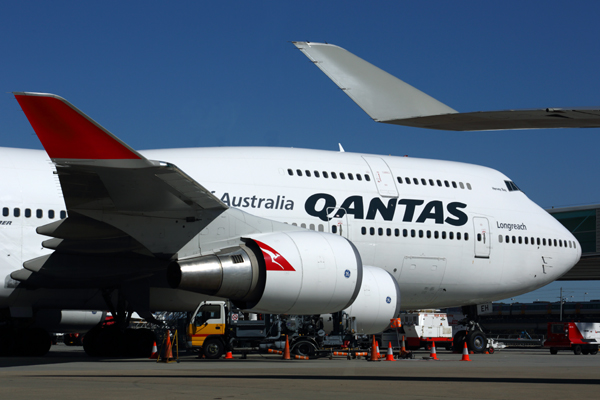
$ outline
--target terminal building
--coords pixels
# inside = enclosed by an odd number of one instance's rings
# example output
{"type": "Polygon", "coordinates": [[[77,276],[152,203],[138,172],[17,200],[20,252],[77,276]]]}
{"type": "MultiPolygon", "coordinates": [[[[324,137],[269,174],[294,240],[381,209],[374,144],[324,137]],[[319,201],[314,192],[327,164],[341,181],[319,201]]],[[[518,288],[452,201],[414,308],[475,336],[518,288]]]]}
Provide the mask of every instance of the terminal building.
{"type": "Polygon", "coordinates": [[[600,204],[592,205],[563,208],[554,208],[547,210],[551,214],[567,228],[572,232],[581,245],[582,255],[580,260],[569,272],[559,279],[563,281],[586,280],[600,280],[600,204]]]}

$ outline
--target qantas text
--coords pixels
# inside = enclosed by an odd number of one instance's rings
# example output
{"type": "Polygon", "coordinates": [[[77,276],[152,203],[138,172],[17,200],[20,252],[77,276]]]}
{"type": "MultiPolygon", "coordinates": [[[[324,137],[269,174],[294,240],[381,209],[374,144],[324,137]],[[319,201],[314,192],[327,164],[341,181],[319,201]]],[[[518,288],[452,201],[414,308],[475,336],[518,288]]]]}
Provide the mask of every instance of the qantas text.
{"type": "Polygon", "coordinates": [[[331,194],[319,193],[309,197],[305,203],[305,209],[308,214],[319,218],[324,221],[342,217],[347,214],[353,215],[355,219],[375,220],[377,213],[386,221],[392,221],[396,213],[396,209],[398,205],[404,206],[402,222],[412,222],[423,223],[430,219],[437,224],[442,224],[446,223],[455,226],[461,226],[466,224],[468,220],[467,214],[463,210],[468,206],[464,203],[458,202],[451,202],[444,205],[442,201],[436,200],[426,202],[419,199],[389,199],[385,205],[386,199],[376,198],[371,199],[366,210],[364,198],[358,195],[347,197],[339,207],[336,200],[331,194]]]}

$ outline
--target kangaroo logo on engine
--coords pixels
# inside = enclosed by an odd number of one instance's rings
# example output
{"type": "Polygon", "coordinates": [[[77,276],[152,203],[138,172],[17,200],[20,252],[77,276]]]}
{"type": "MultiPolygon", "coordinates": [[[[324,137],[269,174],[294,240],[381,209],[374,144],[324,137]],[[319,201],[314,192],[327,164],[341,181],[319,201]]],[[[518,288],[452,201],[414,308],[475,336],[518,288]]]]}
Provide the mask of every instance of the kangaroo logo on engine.
{"type": "Polygon", "coordinates": [[[435,200],[427,202],[419,199],[389,199],[385,205],[382,198],[376,197],[370,200],[368,205],[365,209],[365,202],[362,196],[358,195],[351,196],[345,199],[338,208],[335,197],[326,193],[318,193],[309,197],[305,203],[305,209],[308,214],[324,221],[329,221],[333,218],[340,218],[347,214],[353,215],[355,219],[374,220],[378,214],[386,221],[392,221],[396,213],[397,205],[403,206],[402,221],[422,223],[432,219],[436,224],[447,224],[455,226],[461,226],[466,224],[468,220],[467,214],[461,210],[467,207],[466,203],[456,202],[450,202],[445,205],[441,200],[435,200]]]}
{"type": "Polygon", "coordinates": [[[257,240],[254,240],[258,245],[263,255],[266,266],[266,271],[296,271],[286,259],[280,254],[275,250],[269,246],[257,240]]]}

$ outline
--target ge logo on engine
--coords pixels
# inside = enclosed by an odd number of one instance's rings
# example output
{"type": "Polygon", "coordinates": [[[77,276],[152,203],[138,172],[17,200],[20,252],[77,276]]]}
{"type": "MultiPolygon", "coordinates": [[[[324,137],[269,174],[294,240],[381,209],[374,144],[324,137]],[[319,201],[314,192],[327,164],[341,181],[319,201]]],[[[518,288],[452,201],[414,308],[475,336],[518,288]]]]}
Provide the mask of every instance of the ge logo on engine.
{"type": "Polygon", "coordinates": [[[387,296],[389,297],[386,297],[386,303],[390,304],[391,302],[391,297],[387,296]]]}
{"type": "Polygon", "coordinates": [[[345,278],[349,278],[351,274],[350,270],[346,269],[344,274],[345,278]]]}

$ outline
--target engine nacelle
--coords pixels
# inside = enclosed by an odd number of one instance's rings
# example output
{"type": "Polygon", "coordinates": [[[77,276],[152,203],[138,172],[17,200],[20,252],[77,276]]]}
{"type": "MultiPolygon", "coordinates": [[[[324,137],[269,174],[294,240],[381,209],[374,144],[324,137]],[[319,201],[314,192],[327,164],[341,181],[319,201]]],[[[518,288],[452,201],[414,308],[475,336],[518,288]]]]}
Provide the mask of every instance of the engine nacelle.
{"type": "Polygon", "coordinates": [[[86,332],[104,320],[107,312],[99,311],[67,310],[47,309],[36,311],[35,318],[35,322],[34,326],[43,328],[49,332],[60,333],[73,333],[86,332]]]}
{"type": "Polygon", "coordinates": [[[221,254],[177,261],[168,267],[168,281],[172,287],[230,299],[239,307],[251,311],[278,314],[319,314],[335,312],[348,307],[357,298],[363,275],[362,261],[354,245],[343,237],[327,233],[308,231],[295,231],[253,235],[243,238],[245,245],[221,254]]]}
{"type": "MultiPolygon", "coordinates": [[[[351,317],[356,319],[356,325],[357,333],[368,334],[374,334],[384,331],[390,324],[390,319],[399,317],[400,307],[400,288],[395,278],[389,273],[381,268],[365,265],[363,268],[363,280],[359,294],[353,304],[343,311],[351,317]]],[[[331,319],[327,316],[323,316],[324,328],[326,332],[330,332],[333,328],[331,319]]]]}

